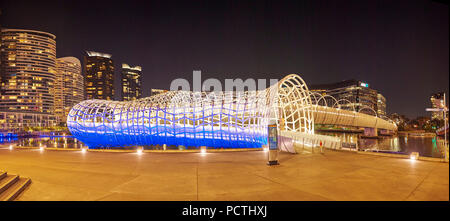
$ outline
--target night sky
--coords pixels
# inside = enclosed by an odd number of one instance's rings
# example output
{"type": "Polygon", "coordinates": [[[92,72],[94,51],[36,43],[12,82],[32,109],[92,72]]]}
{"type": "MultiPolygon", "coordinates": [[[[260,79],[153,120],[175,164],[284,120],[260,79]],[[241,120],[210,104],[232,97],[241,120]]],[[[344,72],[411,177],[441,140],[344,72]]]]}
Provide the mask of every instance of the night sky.
{"type": "Polygon", "coordinates": [[[365,81],[373,88],[379,90],[387,99],[387,113],[398,112],[411,118],[421,115],[430,116],[424,109],[431,105],[429,98],[432,93],[449,90],[449,29],[448,4],[440,1],[311,1],[303,2],[225,1],[220,3],[203,1],[93,1],[35,1],[1,0],[0,6],[2,13],[2,27],[45,31],[57,35],[57,57],[74,56],[82,60],[86,49],[112,54],[116,69],[116,91],[119,91],[121,62],[142,66],[144,96],[148,96],[151,88],[169,89],[172,79],[185,78],[192,81],[192,70],[201,70],[203,79],[214,77],[222,80],[226,78],[281,78],[290,73],[297,73],[309,84],[330,83],[353,78],[365,81]]]}

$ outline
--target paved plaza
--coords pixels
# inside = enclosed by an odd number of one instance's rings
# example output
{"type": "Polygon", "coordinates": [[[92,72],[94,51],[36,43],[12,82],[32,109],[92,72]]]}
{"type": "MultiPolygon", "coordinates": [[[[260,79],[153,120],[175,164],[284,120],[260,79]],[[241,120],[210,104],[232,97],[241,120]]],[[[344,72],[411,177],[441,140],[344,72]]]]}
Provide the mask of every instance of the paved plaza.
{"type": "Polygon", "coordinates": [[[24,201],[61,200],[89,201],[106,200],[179,200],[186,201],[207,200],[244,201],[253,200],[272,201],[287,200],[291,201],[356,200],[393,200],[397,201],[410,200],[449,200],[449,163],[420,161],[346,152],[328,151],[324,154],[293,154],[281,153],[279,156],[280,166],[266,166],[267,153],[262,151],[227,152],[211,153],[144,153],[140,155],[136,153],[88,152],[74,151],[41,151],[34,149],[21,149],[9,150],[3,147],[0,151],[0,170],[32,179],[32,184],[16,199],[24,201]]]}

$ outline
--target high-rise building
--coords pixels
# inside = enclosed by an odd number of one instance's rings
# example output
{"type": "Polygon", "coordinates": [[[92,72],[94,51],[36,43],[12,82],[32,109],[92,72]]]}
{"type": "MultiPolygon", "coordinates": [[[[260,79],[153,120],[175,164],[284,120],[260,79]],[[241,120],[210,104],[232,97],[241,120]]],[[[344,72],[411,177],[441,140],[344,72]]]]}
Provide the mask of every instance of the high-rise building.
{"type": "Polygon", "coordinates": [[[1,96],[0,105],[0,125],[4,128],[21,128],[25,126],[53,126],[57,123],[54,114],[54,86],[56,75],[56,39],[55,35],[44,32],[31,30],[13,29],[1,29],[2,39],[0,58],[2,60],[1,67],[1,79],[0,92],[1,96]]]}
{"type": "Polygon", "coordinates": [[[81,73],[81,65],[80,60],[74,57],[65,57],[61,58],[58,58],[56,64],[57,72],[57,76],[55,86],[55,114],[60,118],[62,122],[66,122],[67,115],[72,107],[76,104],[84,100],[84,81],[83,77],[81,73]]]}
{"type": "Polygon", "coordinates": [[[377,96],[377,115],[380,117],[384,116],[385,118],[386,116],[386,99],[382,94],[378,93],[377,96]]]}
{"type": "Polygon", "coordinates": [[[127,64],[123,63],[122,66],[121,76],[122,82],[122,100],[127,101],[135,100],[140,98],[142,97],[141,80],[141,74],[142,68],[139,66],[131,67],[127,64]]]}
{"type": "Polygon", "coordinates": [[[328,84],[317,85],[313,85],[309,86],[309,89],[323,95],[328,95],[332,97],[327,99],[327,103],[332,103],[338,101],[340,106],[347,109],[352,109],[353,106],[356,111],[368,114],[373,115],[377,112],[378,96],[378,92],[368,86],[370,85],[364,82],[352,79],[336,83],[328,84]]]}
{"type": "MultiPolygon", "coordinates": [[[[445,107],[444,103],[444,92],[440,92],[438,93],[432,94],[430,98],[432,104],[432,108],[443,108],[445,107]]],[[[444,119],[443,114],[443,112],[431,112],[431,118],[432,120],[436,119],[438,120],[442,120],[444,119]]]]}
{"type": "Polygon", "coordinates": [[[101,53],[92,51],[86,51],[87,55],[84,56],[85,82],[85,90],[87,99],[96,99],[113,100],[114,96],[114,64],[110,54],[101,53]]]}

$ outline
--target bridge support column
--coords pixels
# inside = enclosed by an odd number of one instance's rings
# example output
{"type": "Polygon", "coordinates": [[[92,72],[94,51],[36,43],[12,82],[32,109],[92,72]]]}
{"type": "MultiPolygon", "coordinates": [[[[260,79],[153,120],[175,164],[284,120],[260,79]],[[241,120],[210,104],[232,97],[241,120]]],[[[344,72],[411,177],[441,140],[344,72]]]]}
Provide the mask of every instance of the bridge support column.
{"type": "Polygon", "coordinates": [[[376,128],[364,128],[364,136],[370,136],[374,137],[378,136],[378,132],[376,128]]]}

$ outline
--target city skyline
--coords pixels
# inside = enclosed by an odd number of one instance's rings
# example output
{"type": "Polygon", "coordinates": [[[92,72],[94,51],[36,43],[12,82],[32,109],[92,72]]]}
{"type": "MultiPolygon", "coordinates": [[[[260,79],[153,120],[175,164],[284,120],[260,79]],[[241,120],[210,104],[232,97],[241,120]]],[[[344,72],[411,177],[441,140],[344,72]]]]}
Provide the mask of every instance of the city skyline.
{"type": "Polygon", "coordinates": [[[436,201],[449,202],[449,123],[448,105],[449,87],[448,2],[441,0],[284,0],[168,1],[44,0],[40,1],[4,0],[0,2],[0,188],[0,201],[170,201],[166,206],[158,202],[143,210],[152,217],[201,218],[273,218],[293,212],[295,218],[302,209],[318,208],[319,204],[306,207],[295,203],[317,201],[436,201]],[[225,204],[203,206],[195,202],[229,202],[225,204]],[[289,202],[287,206],[272,206],[272,201],[289,202]]]}
{"type": "MultiPolygon", "coordinates": [[[[81,60],[85,49],[113,54],[115,58],[115,89],[120,88],[120,63],[127,62],[141,66],[146,70],[143,74],[143,88],[154,88],[168,89],[171,80],[181,77],[192,80],[192,70],[203,70],[204,79],[214,77],[223,80],[227,78],[279,78],[288,73],[301,74],[307,84],[326,84],[354,78],[363,80],[381,92],[387,98],[387,112],[403,114],[411,118],[430,115],[423,109],[429,106],[429,96],[434,93],[448,90],[448,6],[439,2],[425,1],[381,3],[374,7],[345,2],[338,5],[342,10],[338,12],[333,10],[333,4],[325,6],[319,3],[279,4],[273,7],[268,4],[235,6],[229,3],[202,4],[198,3],[181,3],[183,10],[175,9],[175,5],[158,3],[131,2],[126,4],[112,3],[106,8],[100,7],[103,2],[93,2],[91,8],[80,8],[84,4],[69,1],[62,3],[40,2],[34,7],[28,7],[23,14],[17,13],[21,2],[3,1],[2,6],[2,27],[30,29],[48,32],[57,36],[57,57],[74,56],[81,60]],[[56,9],[57,14],[41,17],[31,15],[44,12],[56,9]],[[270,19],[282,16],[275,22],[270,19]],[[401,11],[402,6],[410,10],[401,11]],[[30,17],[37,18],[30,21],[30,17]]],[[[143,98],[151,92],[147,89],[143,91],[143,98]]],[[[117,92],[115,97],[118,101],[121,97],[117,92]]],[[[376,5],[373,1],[364,4],[376,5]]]]}

